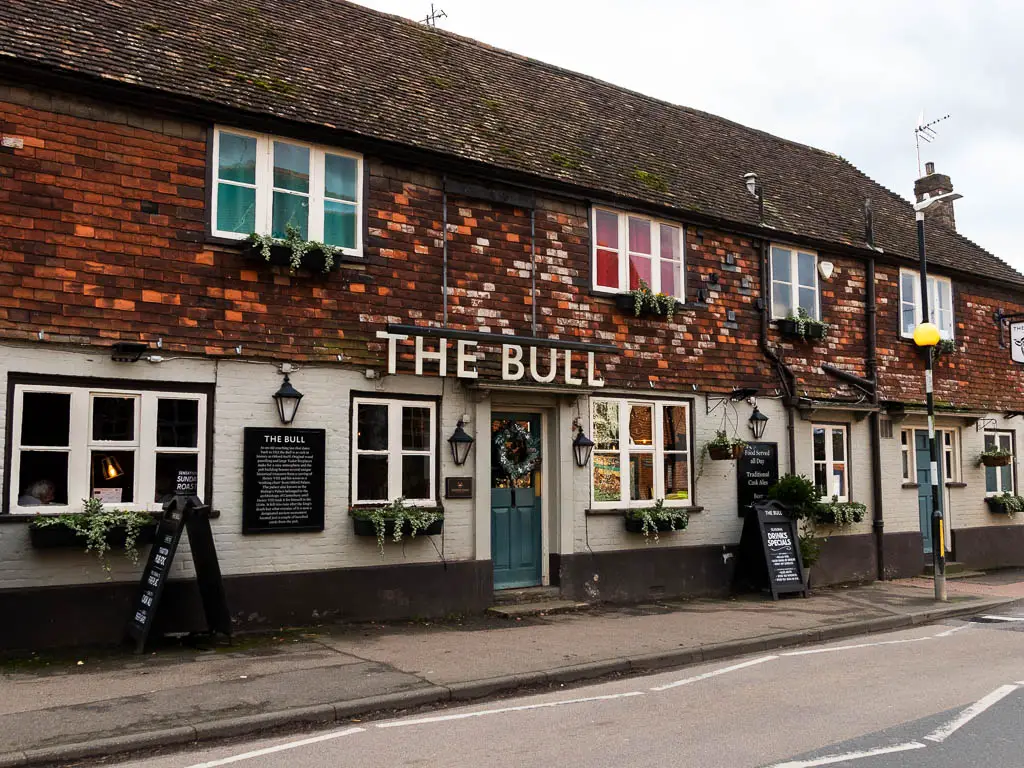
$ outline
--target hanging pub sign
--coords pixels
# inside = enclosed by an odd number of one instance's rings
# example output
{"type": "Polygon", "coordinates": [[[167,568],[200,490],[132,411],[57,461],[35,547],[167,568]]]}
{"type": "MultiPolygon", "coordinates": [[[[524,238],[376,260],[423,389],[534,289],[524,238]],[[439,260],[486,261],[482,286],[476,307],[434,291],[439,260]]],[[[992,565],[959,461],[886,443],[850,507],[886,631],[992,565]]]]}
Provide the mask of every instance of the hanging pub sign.
{"type": "Polygon", "coordinates": [[[779,480],[778,444],[773,442],[747,443],[743,454],[737,462],[737,495],[739,516],[744,517],[749,514],[752,503],[766,499],[768,489],[779,480]]]}
{"type": "MultiPolygon", "coordinates": [[[[477,363],[483,360],[484,355],[477,347],[482,343],[500,347],[501,379],[507,381],[530,379],[539,384],[558,383],[573,386],[603,387],[605,382],[596,372],[595,351],[579,351],[575,348],[538,347],[529,345],[531,340],[520,337],[508,337],[499,341],[480,341],[462,338],[453,339],[453,346],[449,348],[449,340],[443,336],[433,339],[435,350],[425,349],[424,336],[413,337],[415,348],[415,375],[423,375],[425,363],[435,367],[439,376],[446,377],[452,367],[457,379],[478,379],[477,363]],[[585,374],[577,375],[573,371],[579,371],[585,358],[585,374]],[[453,365],[449,365],[449,349],[453,352],[453,365]],[[522,339],[522,344],[510,343],[513,339],[522,339]]],[[[410,339],[408,334],[377,331],[377,338],[388,341],[388,374],[395,374],[397,370],[397,342],[410,339]]],[[[591,344],[597,351],[607,351],[609,347],[591,344]]]]}
{"type": "Polygon", "coordinates": [[[244,430],[243,451],[243,533],[324,531],[325,479],[325,429],[244,428],[244,430]]]}
{"type": "Polygon", "coordinates": [[[1019,322],[1014,322],[1010,323],[1011,359],[1017,363],[1024,364],[1024,321],[1019,322]]]}
{"type": "Polygon", "coordinates": [[[805,572],[800,552],[797,521],[788,516],[788,510],[785,505],[773,500],[753,502],[752,513],[745,516],[738,557],[736,579],[737,585],[744,588],[768,591],[776,601],[781,593],[798,593],[807,596],[805,572]]]}

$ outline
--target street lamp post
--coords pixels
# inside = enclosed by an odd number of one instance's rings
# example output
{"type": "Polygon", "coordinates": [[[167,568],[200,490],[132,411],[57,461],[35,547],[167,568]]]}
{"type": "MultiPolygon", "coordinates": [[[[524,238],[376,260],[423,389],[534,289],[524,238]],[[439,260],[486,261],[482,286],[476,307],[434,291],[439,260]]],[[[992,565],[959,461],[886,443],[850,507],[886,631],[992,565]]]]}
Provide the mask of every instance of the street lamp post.
{"type": "Polygon", "coordinates": [[[961,194],[951,192],[924,199],[914,205],[920,266],[920,287],[922,311],[922,321],[914,330],[914,343],[925,350],[925,381],[930,457],[930,476],[932,507],[931,526],[934,574],[934,593],[936,601],[947,602],[945,578],[945,534],[943,512],[939,493],[938,470],[939,455],[935,432],[933,384],[933,351],[940,338],[939,329],[930,321],[924,222],[926,209],[937,203],[961,199],[961,194]]]}

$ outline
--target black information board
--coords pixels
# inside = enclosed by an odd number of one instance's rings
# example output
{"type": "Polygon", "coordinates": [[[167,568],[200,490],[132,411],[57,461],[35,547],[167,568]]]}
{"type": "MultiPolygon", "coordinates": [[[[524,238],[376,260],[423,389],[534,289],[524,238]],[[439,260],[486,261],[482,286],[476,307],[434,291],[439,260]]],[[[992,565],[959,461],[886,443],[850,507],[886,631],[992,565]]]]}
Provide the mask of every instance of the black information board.
{"type": "Polygon", "coordinates": [[[754,502],[753,506],[754,514],[748,514],[745,518],[737,567],[737,583],[748,588],[768,590],[776,601],[781,593],[800,593],[807,597],[805,573],[800,553],[797,521],[789,517],[785,505],[772,500],[754,502]]]}
{"type": "MultiPolygon", "coordinates": [[[[176,495],[164,505],[164,512],[158,524],[156,535],[141,579],[139,592],[134,604],[126,635],[136,643],[136,653],[142,652],[151,629],[182,533],[187,532],[208,631],[231,636],[231,621],[210,524],[209,509],[194,495],[176,495]]],[[[187,479],[181,485],[189,486],[187,479]]]]}
{"type": "Polygon", "coordinates": [[[245,428],[243,460],[243,533],[324,531],[325,469],[325,429],[245,428]]]}
{"type": "Polygon", "coordinates": [[[768,489],[778,481],[779,473],[778,443],[761,442],[763,443],[748,443],[742,456],[737,462],[737,488],[738,512],[741,517],[745,517],[750,511],[750,507],[754,502],[766,499],[768,489]]]}
{"type": "Polygon", "coordinates": [[[473,477],[447,477],[445,480],[445,499],[471,499],[473,496],[473,477]]]}

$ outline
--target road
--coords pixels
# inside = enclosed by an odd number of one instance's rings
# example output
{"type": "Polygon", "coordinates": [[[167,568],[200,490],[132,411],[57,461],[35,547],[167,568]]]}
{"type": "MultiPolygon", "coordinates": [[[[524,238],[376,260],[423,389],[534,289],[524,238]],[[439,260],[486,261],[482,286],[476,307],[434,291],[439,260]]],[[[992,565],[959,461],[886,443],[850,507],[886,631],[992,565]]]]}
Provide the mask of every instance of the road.
{"type": "Polygon", "coordinates": [[[848,768],[1018,766],[1024,753],[1024,611],[1014,611],[989,622],[952,620],[936,625],[707,664],[671,672],[372,721],[355,721],[341,728],[205,748],[120,763],[124,768],[213,768],[229,764],[245,768],[306,768],[426,766],[509,768],[573,767],[808,768],[827,765],[848,768]]]}

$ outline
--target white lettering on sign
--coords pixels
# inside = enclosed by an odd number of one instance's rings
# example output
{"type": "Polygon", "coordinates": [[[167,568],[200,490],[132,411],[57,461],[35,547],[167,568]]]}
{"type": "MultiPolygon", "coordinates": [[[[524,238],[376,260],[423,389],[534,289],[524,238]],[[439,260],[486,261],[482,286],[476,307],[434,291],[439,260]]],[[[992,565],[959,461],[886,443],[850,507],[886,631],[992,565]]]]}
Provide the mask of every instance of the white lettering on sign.
{"type": "MultiPolygon", "coordinates": [[[[574,369],[579,368],[579,362],[570,350],[560,350],[556,348],[540,348],[531,346],[528,361],[524,361],[525,354],[522,346],[514,344],[501,344],[501,379],[508,381],[518,381],[525,378],[528,366],[530,378],[539,383],[551,383],[561,374],[566,385],[581,386],[584,382],[582,375],[574,375],[574,369]]],[[[414,336],[414,370],[416,375],[424,375],[424,362],[436,362],[439,376],[445,377],[447,373],[448,340],[442,337],[437,340],[437,348],[433,350],[424,349],[424,336],[414,336]]],[[[457,378],[476,379],[479,375],[476,364],[485,357],[477,348],[480,342],[467,340],[456,340],[455,351],[455,374],[457,378]]],[[[387,341],[387,373],[397,374],[397,343],[409,339],[408,335],[378,331],[375,337],[387,341]]],[[[595,353],[587,351],[586,368],[586,384],[591,387],[603,387],[605,383],[596,370],[595,353]]],[[[275,439],[267,436],[266,441],[280,442],[280,438],[275,439]]]]}
{"type": "Polygon", "coordinates": [[[1024,322],[1015,322],[1010,324],[1011,357],[1014,362],[1024,364],[1024,322]]]}

